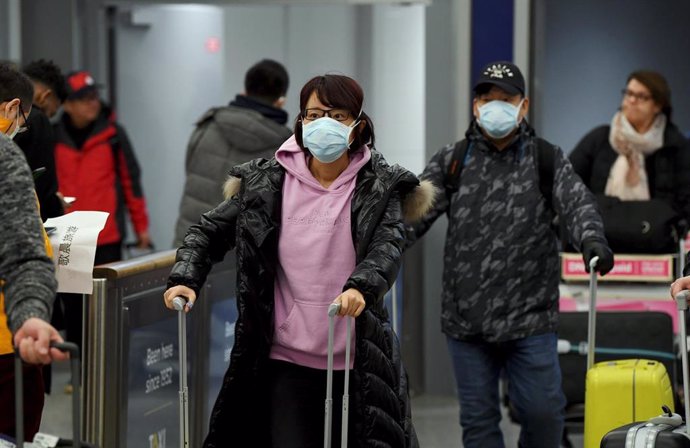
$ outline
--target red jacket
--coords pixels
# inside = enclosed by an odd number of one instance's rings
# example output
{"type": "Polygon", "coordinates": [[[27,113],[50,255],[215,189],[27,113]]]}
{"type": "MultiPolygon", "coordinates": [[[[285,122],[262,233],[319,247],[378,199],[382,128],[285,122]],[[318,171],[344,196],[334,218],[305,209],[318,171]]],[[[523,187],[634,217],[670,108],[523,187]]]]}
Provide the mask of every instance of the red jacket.
{"type": "Polygon", "coordinates": [[[81,147],[77,148],[62,119],[56,126],[56,136],[55,159],[59,190],[65,196],[72,196],[76,198],[69,211],[104,211],[110,213],[105,226],[98,237],[98,245],[117,243],[123,241],[125,229],[125,205],[127,208],[137,235],[148,230],[148,219],[145,201],[140,181],[140,169],[127,136],[123,128],[107,118],[107,110],[104,110],[81,147]]]}

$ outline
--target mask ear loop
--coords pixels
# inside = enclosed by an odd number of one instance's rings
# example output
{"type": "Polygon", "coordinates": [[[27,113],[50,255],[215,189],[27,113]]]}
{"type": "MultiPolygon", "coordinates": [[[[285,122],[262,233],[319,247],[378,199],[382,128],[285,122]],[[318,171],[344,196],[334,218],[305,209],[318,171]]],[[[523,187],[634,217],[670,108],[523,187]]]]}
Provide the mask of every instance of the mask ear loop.
{"type": "Polygon", "coordinates": [[[521,118],[520,120],[520,113],[523,102],[524,104],[525,99],[524,97],[516,107],[516,121],[518,125],[519,125],[522,120],[521,118]]]}
{"type": "MultiPolygon", "coordinates": [[[[350,131],[348,135],[348,148],[350,147],[351,143],[349,140],[350,136],[355,129],[361,122],[360,117],[362,116],[363,110],[363,103],[360,109],[360,111],[356,117],[354,122],[353,124],[348,127],[350,127],[350,131]]],[[[354,138],[353,141],[354,143],[354,138]]]]}
{"type": "MultiPolygon", "coordinates": [[[[19,124],[20,115],[24,115],[20,108],[21,107],[21,103],[16,107],[18,107],[15,118],[10,125],[11,128],[12,124],[13,122],[15,126],[15,127],[11,133],[7,134],[4,134],[10,139],[14,139],[14,137],[18,134],[20,129],[19,124]]],[[[5,119],[10,119],[6,116],[10,115],[8,110],[9,104],[8,104],[5,109],[5,119]]]]}

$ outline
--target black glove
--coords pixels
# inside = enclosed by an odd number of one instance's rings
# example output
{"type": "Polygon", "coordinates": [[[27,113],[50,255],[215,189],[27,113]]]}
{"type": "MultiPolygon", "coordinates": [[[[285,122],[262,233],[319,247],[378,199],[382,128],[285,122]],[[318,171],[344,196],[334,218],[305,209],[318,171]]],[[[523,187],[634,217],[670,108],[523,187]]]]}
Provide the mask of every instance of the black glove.
{"type": "Polygon", "coordinates": [[[601,275],[605,275],[613,268],[614,262],[614,256],[612,251],[605,240],[590,237],[583,240],[581,244],[582,248],[582,253],[585,264],[585,269],[589,274],[590,270],[589,263],[593,257],[598,256],[599,260],[595,268],[601,275]]]}

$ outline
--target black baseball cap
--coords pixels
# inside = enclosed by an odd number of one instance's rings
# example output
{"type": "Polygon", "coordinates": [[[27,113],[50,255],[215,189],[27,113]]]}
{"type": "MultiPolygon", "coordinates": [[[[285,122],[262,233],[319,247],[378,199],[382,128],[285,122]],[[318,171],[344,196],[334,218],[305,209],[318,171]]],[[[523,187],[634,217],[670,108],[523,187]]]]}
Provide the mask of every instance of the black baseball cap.
{"type": "Polygon", "coordinates": [[[508,93],[514,95],[519,94],[525,96],[525,85],[524,78],[519,68],[510,62],[506,61],[498,61],[492,62],[483,67],[475,84],[473,90],[476,94],[480,87],[488,84],[497,86],[508,93]]]}

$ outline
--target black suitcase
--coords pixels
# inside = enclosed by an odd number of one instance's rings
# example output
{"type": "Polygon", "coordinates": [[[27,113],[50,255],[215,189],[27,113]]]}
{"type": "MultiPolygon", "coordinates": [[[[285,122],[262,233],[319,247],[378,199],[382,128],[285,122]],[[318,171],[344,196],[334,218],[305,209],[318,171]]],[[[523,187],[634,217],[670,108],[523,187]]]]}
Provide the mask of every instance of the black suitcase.
{"type": "MultiPolygon", "coordinates": [[[[71,373],[73,390],[72,397],[73,401],[72,406],[72,413],[73,433],[74,441],[64,439],[60,439],[56,446],[61,447],[88,448],[95,448],[94,446],[80,441],[81,431],[81,409],[80,386],[80,376],[81,372],[80,363],[80,355],[78,346],[73,343],[59,343],[51,342],[50,346],[59,350],[70,353],[71,373]]],[[[23,388],[22,363],[18,349],[15,349],[15,399],[16,425],[16,447],[24,447],[23,396],[23,388]]]]}
{"type": "MultiPolygon", "coordinates": [[[[664,409],[665,413],[646,422],[638,422],[615,429],[606,434],[601,443],[601,448],[634,448],[638,447],[651,448],[690,448],[690,427],[683,424],[682,418],[677,414],[672,414],[668,409],[664,409]]],[[[676,301],[678,305],[680,336],[679,340],[682,360],[685,415],[690,417],[690,402],[688,398],[689,377],[688,364],[686,320],[686,314],[688,307],[687,301],[690,296],[690,291],[684,291],[676,296],[676,301]]]]}

